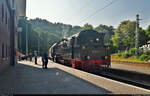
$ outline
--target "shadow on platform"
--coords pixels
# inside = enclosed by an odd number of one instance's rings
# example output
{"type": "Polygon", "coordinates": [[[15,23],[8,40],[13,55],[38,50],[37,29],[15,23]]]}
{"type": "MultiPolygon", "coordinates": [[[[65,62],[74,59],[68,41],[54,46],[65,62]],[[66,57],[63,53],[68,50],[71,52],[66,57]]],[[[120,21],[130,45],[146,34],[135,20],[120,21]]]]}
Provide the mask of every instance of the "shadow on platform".
{"type": "Polygon", "coordinates": [[[108,91],[84,80],[70,74],[66,72],[54,67],[46,69],[38,68],[42,65],[34,65],[34,67],[31,63],[30,65],[19,63],[21,64],[18,64],[14,67],[9,68],[9,70],[0,76],[0,92],[6,93],[25,94],[105,94],[112,93],[108,91]]]}

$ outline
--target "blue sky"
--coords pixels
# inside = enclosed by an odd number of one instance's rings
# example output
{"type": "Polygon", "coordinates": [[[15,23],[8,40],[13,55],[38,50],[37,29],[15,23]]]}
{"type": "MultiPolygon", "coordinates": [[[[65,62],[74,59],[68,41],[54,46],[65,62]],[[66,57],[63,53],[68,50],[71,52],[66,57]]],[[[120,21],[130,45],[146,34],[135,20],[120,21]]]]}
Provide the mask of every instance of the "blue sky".
{"type": "Polygon", "coordinates": [[[114,3],[108,7],[94,15],[92,17],[85,20],[84,19],[89,16],[93,14],[96,10],[100,9],[109,4],[111,4],[109,3],[116,0],[28,0],[27,1],[27,17],[30,18],[34,18],[38,17],[43,19],[47,19],[48,21],[55,22],[59,22],[67,24],[78,25],[82,26],[86,23],[92,24],[94,27],[99,25],[100,24],[111,25],[117,28],[121,21],[126,20],[135,20],[136,18],[136,14],[139,14],[142,20],[140,24],[140,26],[144,28],[145,30],[150,23],[150,0],[118,0],[114,3]]]}

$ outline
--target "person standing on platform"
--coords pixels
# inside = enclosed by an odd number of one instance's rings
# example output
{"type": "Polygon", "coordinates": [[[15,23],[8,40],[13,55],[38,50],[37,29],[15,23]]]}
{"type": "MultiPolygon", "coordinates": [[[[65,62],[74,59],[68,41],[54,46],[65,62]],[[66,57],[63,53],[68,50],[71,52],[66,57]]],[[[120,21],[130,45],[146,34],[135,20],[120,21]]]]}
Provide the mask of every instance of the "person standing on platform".
{"type": "Polygon", "coordinates": [[[21,53],[19,51],[18,54],[19,61],[21,61],[21,53]]]}
{"type": "Polygon", "coordinates": [[[37,59],[38,55],[36,51],[34,52],[35,64],[37,64],[37,59]]]}
{"type": "Polygon", "coordinates": [[[47,69],[48,61],[48,57],[47,53],[44,53],[42,57],[43,66],[42,64],[43,69],[47,69]]]}
{"type": "Polygon", "coordinates": [[[32,62],[32,53],[29,53],[30,62],[32,62]]]}

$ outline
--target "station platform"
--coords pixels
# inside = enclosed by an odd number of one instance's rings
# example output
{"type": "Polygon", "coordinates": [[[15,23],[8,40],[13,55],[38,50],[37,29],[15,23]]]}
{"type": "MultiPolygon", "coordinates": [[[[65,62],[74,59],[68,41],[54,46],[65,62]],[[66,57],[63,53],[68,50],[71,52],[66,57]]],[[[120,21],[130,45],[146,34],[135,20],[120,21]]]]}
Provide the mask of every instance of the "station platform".
{"type": "Polygon", "coordinates": [[[70,74],[58,68],[51,62],[49,64],[49,68],[47,69],[42,69],[41,67],[41,63],[37,65],[34,65],[34,63],[28,61],[26,62],[20,62],[14,67],[9,68],[1,77],[0,75],[0,93],[7,94],[30,94],[105,94],[110,93],[110,92],[104,89],[94,85],[88,82],[70,74]]]}
{"type": "Polygon", "coordinates": [[[0,76],[0,93],[5,94],[150,94],[150,90],[145,89],[130,85],[119,82],[102,77],[85,72],[78,70],[65,66],[49,61],[48,68],[49,69],[42,69],[41,63],[42,65],[41,59],[38,59],[38,65],[36,65],[32,62],[26,61],[19,62],[15,67],[10,67],[5,73],[0,76]]]}

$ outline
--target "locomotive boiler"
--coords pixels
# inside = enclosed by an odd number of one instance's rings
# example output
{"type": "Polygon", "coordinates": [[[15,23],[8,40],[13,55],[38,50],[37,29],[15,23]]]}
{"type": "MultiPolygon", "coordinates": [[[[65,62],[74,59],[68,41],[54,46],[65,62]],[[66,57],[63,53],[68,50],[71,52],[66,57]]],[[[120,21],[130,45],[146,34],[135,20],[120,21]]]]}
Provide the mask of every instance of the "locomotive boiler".
{"type": "Polygon", "coordinates": [[[58,63],[60,63],[74,68],[83,70],[89,72],[93,72],[102,70],[102,69],[110,67],[110,51],[109,46],[104,45],[104,39],[105,33],[98,33],[97,31],[91,30],[85,30],[78,33],[73,35],[73,36],[66,38],[65,38],[60,41],[56,43],[51,47],[49,51],[50,55],[50,58],[54,61],[58,63]]]}

